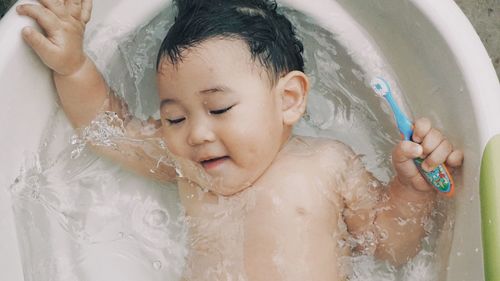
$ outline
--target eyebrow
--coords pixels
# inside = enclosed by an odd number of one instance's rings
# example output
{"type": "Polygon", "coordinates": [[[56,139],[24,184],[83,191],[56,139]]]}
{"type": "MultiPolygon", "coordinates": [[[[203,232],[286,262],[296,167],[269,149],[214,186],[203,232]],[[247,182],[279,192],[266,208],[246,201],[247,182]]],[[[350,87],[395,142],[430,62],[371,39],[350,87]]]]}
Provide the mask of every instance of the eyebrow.
{"type": "Polygon", "coordinates": [[[162,101],[161,99],[160,108],[160,109],[164,106],[168,104],[176,102],[176,100],[174,99],[163,99],[162,101]]]}
{"type": "MultiPolygon", "coordinates": [[[[219,93],[225,93],[232,92],[232,89],[226,86],[222,85],[216,85],[216,86],[205,89],[198,92],[198,94],[204,95],[208,94],[219,93]]],[[[166,99],[161,100],[160,107],[161,109],[164,105],[177,102],[177,100],[175,99],[168,98],[166,99]]]]}
{"type": "Polygon", "coordinates": [[[223,85],[217,85],[215,86],[198,92],[198,94],[204,94],[221,93],[225,93],[233,91],[228,87],[223,85]]]}

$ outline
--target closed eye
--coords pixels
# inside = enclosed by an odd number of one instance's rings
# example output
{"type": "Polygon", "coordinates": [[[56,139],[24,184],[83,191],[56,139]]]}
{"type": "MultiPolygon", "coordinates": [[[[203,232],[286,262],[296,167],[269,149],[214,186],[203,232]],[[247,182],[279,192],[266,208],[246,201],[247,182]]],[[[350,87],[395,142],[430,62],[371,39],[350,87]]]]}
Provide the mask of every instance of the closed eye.
{"type": "Polygon", "coordinates": [[[231,106],[229,106],[229,107],[217,110],[208,111],[211,113],[209,114],[215,115],[219,115],[224,113],[228,111],[235,106],[233,105],[231,106]]]}
{"type": "Polygon", "coordinates": [[[170,119],[166,119],[167,122],[171,125],[178,124],[185,120],[184,116],[183,118],[170,119]]]}

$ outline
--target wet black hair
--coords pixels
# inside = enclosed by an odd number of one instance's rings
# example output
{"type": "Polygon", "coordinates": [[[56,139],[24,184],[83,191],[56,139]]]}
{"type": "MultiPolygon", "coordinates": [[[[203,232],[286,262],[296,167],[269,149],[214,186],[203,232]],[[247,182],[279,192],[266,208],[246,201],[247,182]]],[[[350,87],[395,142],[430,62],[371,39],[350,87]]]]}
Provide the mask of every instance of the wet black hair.
{"type": "Polygon", "coordinates": [[[248,45],[252,59],[257,60],[267,71],[273,81],[283,75],[294,70],[304,71],[303,50],[303,45],[296,35],[294,27],[286,17],[277,11],[277,3],[272,0],[175,0],[178,10],[178,14],[162,43],[158,54],[156,68],[158,69],[162,59],[167,58],[174,65],[182,60],[183,51],[196,46],[209,39],[218,38],[241,39],[248,45]]]}

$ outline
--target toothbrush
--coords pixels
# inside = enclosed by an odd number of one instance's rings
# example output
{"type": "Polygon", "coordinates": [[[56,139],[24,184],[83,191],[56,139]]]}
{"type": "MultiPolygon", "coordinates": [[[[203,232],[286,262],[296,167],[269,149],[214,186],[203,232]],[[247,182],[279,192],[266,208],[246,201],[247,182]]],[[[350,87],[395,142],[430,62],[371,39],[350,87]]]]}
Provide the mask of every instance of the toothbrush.
{"type": "MultiPolygon", "coordinates": [[[[392,95],[392,92],[389,84],[384,78],[376,77],[371,80],[371,86],[377,95],[386,99],[392,109],[396,123],[401,135],[402,139],[411,141],[413,133],[413,124],[396,103],[392,95]]],[[[415,158],[414,162],[419,171],[430,185],[443,194],[450,197],[454,195],[454,181],[444,164],[440,165],[430,172],[425,171],[421,166],[424,160],[420,158],[415,158]]]]}

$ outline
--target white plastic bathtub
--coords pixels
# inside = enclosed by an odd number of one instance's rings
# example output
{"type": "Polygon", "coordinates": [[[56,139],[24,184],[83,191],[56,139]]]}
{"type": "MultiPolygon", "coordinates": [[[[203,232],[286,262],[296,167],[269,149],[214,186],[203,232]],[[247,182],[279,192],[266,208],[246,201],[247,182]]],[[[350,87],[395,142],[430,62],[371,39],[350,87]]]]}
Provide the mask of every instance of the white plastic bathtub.
{"type": "MultiPolygon", "coordinates": [[[[500,86],[490,61],[478,37],[466,18],[452,0],[317,0],[311,1],[285,0],[279,2],[290,6],[312,17],[325,28],[330,30],[364,71],[363,78],[378,74],[390,76],[397,85],[416,116],[429,115],[449,136],[456,145],[464,149],[466,159],[461,174],[456,178],[459,188],[456,198],[456,208],[451,215],[456,218],[450,248],[441,251],[447,261],[446,280],[455,281],[500,280],[499,269],[494,267],[499,264],[500,207],[496,202],[500,200],[499,169],[499,142],[495,136],[500,134],[500,86]],[[480,169],[482,156],[486,157],[481,176],[480,169]]],[[[65,119],[55,113],[58,107],[50,73],[21,39],[20,31],[23,26],[34,25],[29,19],[19,17],[12,9],[0,22],[0,123],[2,153],[0,160],[0,280],[12,281],[37,280],[35,273],[23,263],[22,245],[16,225],[10,188],[26,163],[26,159],[37,154],[46,138],[47,125],[54,118],[65,119]]],[[[95,0],[92,20],[87,31],[94,34],[100,32],[95,27],[110,25],[119,26],[115,33],[107,34],[112,41],[144,24],[172,3],[166,0],[150,0],[142,2],[134,0],[95,0]]],[[[153,272],[145,267],[110,258],[103,257],[86,267],[79,280],[161,280],[161,273],[153,272]]],[[[99,50],[103,62],[111,60],[116,49],[99,50]]],[[[67,135],[52,135],[51,142],[67,142],[67,135]]],[[[89,48],[102,46],[102,42],[89,40],[89,48]]],[[[362,84],[367,82],[362,79],[354,82],[362,84]]],[[[61,132],[68,132],[67,126],[61,132]]]]}

